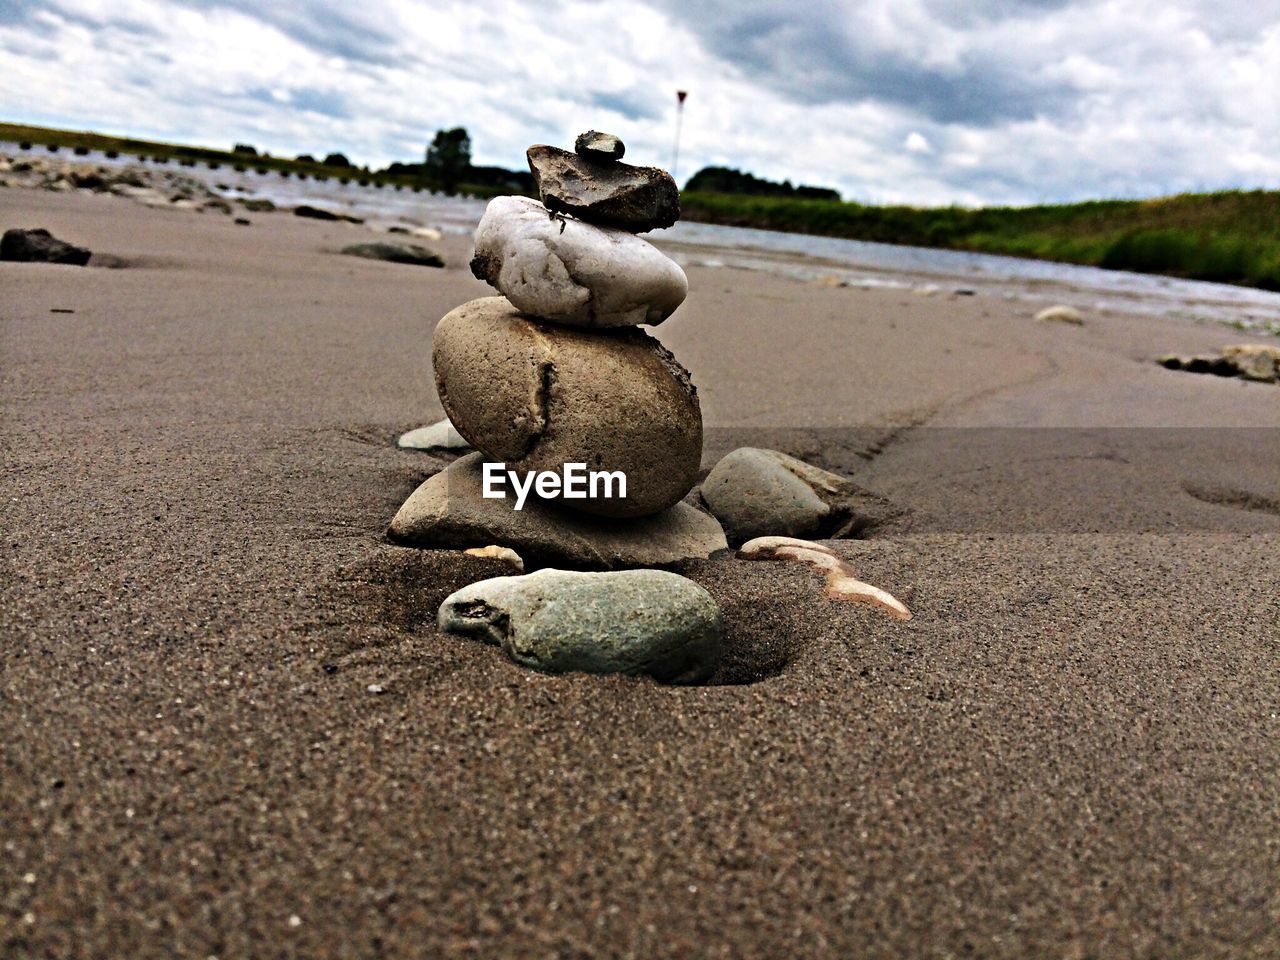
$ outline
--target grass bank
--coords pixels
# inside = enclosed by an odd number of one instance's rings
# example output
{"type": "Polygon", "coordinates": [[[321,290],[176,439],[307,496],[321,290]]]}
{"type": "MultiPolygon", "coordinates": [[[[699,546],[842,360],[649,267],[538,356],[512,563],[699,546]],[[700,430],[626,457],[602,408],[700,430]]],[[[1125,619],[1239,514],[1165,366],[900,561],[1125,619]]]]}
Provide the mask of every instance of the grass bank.
{"type": "MultiPolygon", "coordinates": [[[[73,131],[0,122],[0,140],[18,143],[21,149],[37,153],[83,155],[95,150],[111,157],[132,156],[141,161],[190,167],[199,165],[204,167],[304,179],[329,180],[378,188],[391,187],[395,189],[439,189],[439,185],[411,176],[400,176],[353,166],[344,167],[262,154],[112,136],[83,131],[73,131]]],[[[485,198],[503,192],[490,186],[463,183],[456,188],[457,193],[485,198]]]]}
{"type": "Polygon", "coordinates": [[[695,192],[682,193],[682,215],[689,220],[881,242],[966,250],[1058,261],[1280,290],[1280,192],[1232,191],[1135,201],[1096,201],[1074,204],[972,209],[865,205],[835,201],[761,197],[695,192]]]}

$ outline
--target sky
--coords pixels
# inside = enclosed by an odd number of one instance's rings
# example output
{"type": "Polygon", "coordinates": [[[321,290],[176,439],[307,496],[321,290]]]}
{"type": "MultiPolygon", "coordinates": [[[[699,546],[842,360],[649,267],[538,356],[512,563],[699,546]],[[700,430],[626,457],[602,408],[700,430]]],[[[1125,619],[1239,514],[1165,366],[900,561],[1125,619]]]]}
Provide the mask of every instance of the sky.
{"type": "Polygon", "coordinates": [[[631,162],[674,166],[677,89],[688,90],[675,173],[681,182],[705,164],[735,167],[769,178],[837,188],[850,201],[918,204],[1015,204],[1142,196],[1225,188],[1280,188],[1280,0],[538,0],[23,0],[0,0],[0,119],[223,147],[242,141],[279,155],[341,151],[360,164],[418,159],[436,129],[463,125],[471,133],[474,163],[522,168],[524,148],[540,141],[569,147],[575,134],[592,127],[621,135],[631,162]]]}

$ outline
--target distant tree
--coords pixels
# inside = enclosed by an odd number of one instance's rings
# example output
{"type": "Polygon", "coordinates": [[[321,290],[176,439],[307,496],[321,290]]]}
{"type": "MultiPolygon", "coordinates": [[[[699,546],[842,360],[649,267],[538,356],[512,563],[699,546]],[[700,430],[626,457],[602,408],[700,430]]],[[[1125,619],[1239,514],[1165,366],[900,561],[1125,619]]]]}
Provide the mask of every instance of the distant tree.
{"type": "Polygon", "coordinates": [[[352,167],[349,160],[343,153],[329,153],[322,163],[327,166],[346,168],[352,167]]]}
{"type": "Polygon", "coordinates": [[[257,156],[258,154],[256,148],[252,145],[241,143],[236,143],[233,148],[233,153],[248,156],[257,156]]]}
{"type": "Polygon", "coordinates": [[[801,185],[797,187],[788,180],[779,183],[756,177],[751,174],[734,169],[719,167],[706,167],[696,173],[685,185],[684,189],[691,192],[699,191],[760,196],[795,197],[810,199],[840,200],[840,194],[833,189],[801,185]]]}
{"type": "Polygon", "coordinates": [[[316,163],[315,158],[309,154],[301,154],[296,157],[296,162],[309,163],[316,163]]]}
{"type": "Polygon", "coordinates": [[[471,141],[465,128],[459,127],[448,130],[438,130],[425,155],[424,173],[428,179],[441,185],[447,191],[452,192],[471,166],[471,141]]]}

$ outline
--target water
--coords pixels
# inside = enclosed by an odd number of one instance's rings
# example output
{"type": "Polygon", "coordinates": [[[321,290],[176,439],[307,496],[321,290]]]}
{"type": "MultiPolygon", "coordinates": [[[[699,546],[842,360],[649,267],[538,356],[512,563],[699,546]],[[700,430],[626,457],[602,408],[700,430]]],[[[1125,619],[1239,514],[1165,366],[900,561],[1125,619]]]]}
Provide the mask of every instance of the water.
{"type": "MultiPolygon", "coordinates": [[[[1189,321],[1219,323],[1257,332],[1280,334],[1280,294],[1240,287],[1026,259],[685,222],[648,235],[683,264],[765,271],[809,281],[831,276],[847,284],[945,292],[963,291],[1045,304],[1066,303],[1086,311],[1111,310],[1145,313],[1189,321]]],[[[215,171],[205,165],[145,164],[147,171],[172,173],[196,179],[225,196],[265,198],[281,206],[308,204],[363,218],[372,226],[429,226],[460,236],[472,232],[484,209],[485,201],[389,187],[359,186],[354,179],[343,185],[335,177],[324,182],[256,173],[247,157],[248,170],[240,173],[225,164],[215,171]]],[[[65,149],[53,155],[38,146],[25,156],[119,167],[137,163],[131,156],[110,160],[97,151],[80,157],[65,149]]],[[[0,153],[23,156],[16,144],[0,142],[0,153]]]]}

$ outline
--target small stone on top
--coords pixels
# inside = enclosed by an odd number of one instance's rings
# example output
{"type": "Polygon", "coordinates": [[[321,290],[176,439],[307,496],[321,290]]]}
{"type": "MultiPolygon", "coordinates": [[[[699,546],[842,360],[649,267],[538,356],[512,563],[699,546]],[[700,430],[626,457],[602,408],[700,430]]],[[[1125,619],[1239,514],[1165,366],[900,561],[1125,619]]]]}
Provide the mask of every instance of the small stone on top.
{"type": "Polygon", "coordinates": [[[593,130],[589,130],[576,138],[574,149],[578,155],[588,159],[607,160],[619,160],[624,156],[625,146],[618,136],[593,130]]]}

